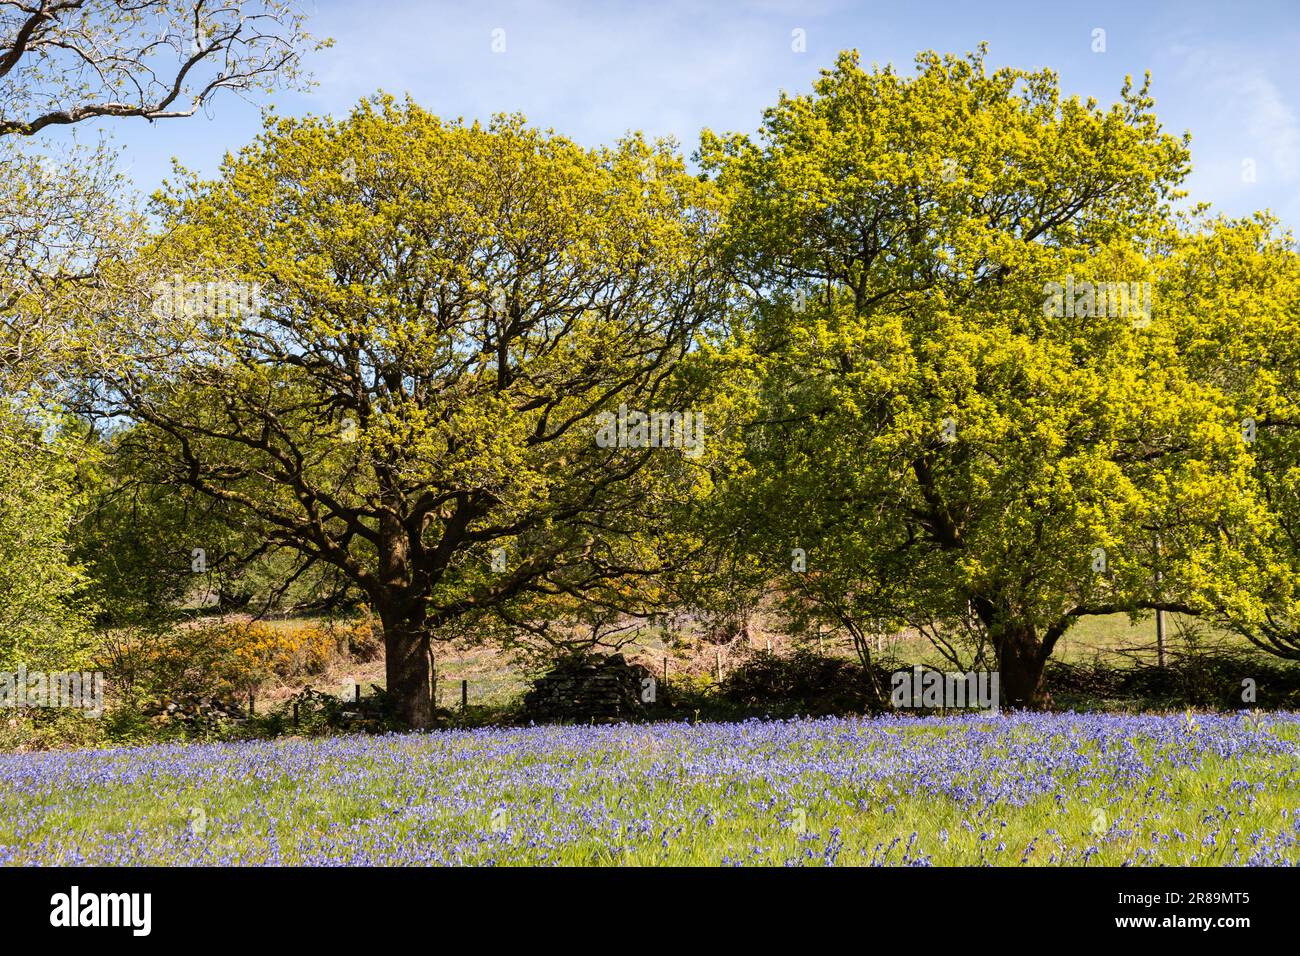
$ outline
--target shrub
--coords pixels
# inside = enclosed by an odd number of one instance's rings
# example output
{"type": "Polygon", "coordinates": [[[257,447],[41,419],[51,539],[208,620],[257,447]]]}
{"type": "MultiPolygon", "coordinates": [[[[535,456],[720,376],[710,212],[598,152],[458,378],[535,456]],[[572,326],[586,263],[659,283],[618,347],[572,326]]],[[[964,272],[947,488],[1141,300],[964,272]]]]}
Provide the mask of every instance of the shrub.
{"type": "Polygon", "coordinates": [[[321,674],[351,646],[364,640],[365,628],[350,624],[338,626],[299,622],[269,622],[246,619],[226,620],[179,625],[131,648],[130,659],[131,678],[135,688],[146,698],[165,700],[199,697],[221,699],[242,698],[249,690],[271,683],[321,674]]]}
{"type": "Polygon", "coordinates": [[[368,615],[356,621],[332,623],[328,626],[337,634],[340,645],[345,648],[348,654],[353,660],[363,663],[371,662],[379,659],[383,652],[383,642],[372,618],[368,615]]]}
{"type": "Polygon", "coordinates": [[[786,658],[767,652],[755,653],[725,677],[720,688],[720,695],[730,703],[755,711],[776,715],[808,714],[815,715],[840,714],[882,709],[888,702],[888,678],[878,672],[873,675],[860,664],[846,659],[823,656],[802,648],[786,658]]]}
{"type": "Polygon", "coordinates": [[[338,656],[339,642],[337,635],[329,629],[313,624],[256,622],[233,622],[217,632],[217,640],[228,647],[230,670],[224,675],[233,683],[247,680],[246,686],[255,686],[268,681],[323,673],[333,659],[338,656]]]}
{"type": "Polygon", "coordinates": [[[1256,706],[1268,709],[1290,709],[1300,706],[1300,667],[1254,651],[1220,646],[1175,652],[1164,669],[1152,664],[1114,666],[1098,660],[1076,664],[1052,660],[1045,671],[1045,681],[1057,709],[1110,709],[1162,710],[1189,707],[1217,710],[1237,710],[1256,706]],[[1255,702],[1242,701],[1243,679],[1253,679],[1257,695],[1255,702]]]}
{"type": "Polygon", "coordinates": [[[89,748],[102,746],[107,742],[105,720],[89,718],[81,714],[64,711],[39,710],[0,711],[0,752],[20,752],[68,748],[89,748]]]}

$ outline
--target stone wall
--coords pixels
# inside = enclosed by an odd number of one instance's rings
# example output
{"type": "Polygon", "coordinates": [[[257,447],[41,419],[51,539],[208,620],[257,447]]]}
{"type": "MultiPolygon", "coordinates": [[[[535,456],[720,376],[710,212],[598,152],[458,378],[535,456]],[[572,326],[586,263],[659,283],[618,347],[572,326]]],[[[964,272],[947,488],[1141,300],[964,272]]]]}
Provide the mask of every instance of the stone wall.
{"type": "Polygon", "coordinates": [[[621,654],[597,655],[566,659],[536,681],[524,700],[524,717],[539,722],[550,722],[564,720],[610,722],[629,719],[643,714],[647,706],[642,700],[642,681],[653,676],[643,665],[627,662],[621,654]]]}

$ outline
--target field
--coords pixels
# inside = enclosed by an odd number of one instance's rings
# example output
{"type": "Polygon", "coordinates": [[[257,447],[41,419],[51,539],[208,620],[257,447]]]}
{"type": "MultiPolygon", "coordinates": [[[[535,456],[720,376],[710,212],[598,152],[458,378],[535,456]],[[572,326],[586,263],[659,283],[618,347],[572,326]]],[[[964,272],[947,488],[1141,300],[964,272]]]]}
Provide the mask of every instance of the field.
{"type": "Polygon", "coordinates": [[[0,864],[156,864],[981,865],[1293,865],[1300,862],[1300,714],[1111,716],[1062,714],[1002,717],[842,719],[771,722],[537,727],[380,736],[0,755],[0,864]]]}

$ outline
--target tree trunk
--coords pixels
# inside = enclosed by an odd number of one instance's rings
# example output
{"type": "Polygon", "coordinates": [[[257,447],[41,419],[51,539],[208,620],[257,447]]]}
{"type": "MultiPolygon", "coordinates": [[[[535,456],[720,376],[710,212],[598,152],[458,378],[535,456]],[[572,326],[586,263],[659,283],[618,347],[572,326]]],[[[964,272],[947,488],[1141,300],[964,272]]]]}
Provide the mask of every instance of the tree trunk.
{"type": "Polygon", "coordinates": [[[1042,678],[1047,654],[1034,626],[1017,618],[1005,602],[982,595],[971,597],[970,606],[983,624],[996,652],[999,678],[999,689],[1004,705],[1011,709],[1043,709],[1050,703],[1042,689],[1042,678]]]}
{"type": "MultiPolygon", "coordinates": [[[[381,585],[371,597],[380,618],[384,634],[387,694],[396,719],[410,729],[427,729],[433,725],[433,710],[430,679],[426,594],[414,587],[410,556],[411,541],[409,531],[399,519],[400,501],[395,493],[384,497],[386,506],[380,518],[379,564],[377,576],[381,585]]],[[[380,476],[382,485],[392,478],[384,470],[380,476]]]]}
{"type": "Polygon", "coordinates": [[[396,718],[411,729],[428,729],[433,723],[429,660],[429,637],[421,611],[405,610],[381,611],[380,616],[384,634],[387,691],[394,708],[396,718]]]}
{"type": "Polygon", "coordinates": [[[1015,709],[1042,709],[1048,704],[1042,688],[1042,678],[1045,662],[1041,645],[1033,627],[1009,622],[992,636],[997,651],[1000,687],[1006,706],[1015,709]]]}

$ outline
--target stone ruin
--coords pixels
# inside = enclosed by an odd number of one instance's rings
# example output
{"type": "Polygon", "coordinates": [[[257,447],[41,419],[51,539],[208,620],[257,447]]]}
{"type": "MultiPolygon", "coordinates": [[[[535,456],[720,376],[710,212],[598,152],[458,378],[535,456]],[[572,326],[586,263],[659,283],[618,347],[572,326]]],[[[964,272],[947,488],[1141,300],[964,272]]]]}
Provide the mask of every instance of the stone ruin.
{"type": "Polygon", "coordinates": [[[649,669],[635,662],[628,662],[621,654],[581,656],[562,660],[550,671],[536,680],[524,699],[523,716],[527,719],[539,722],[570,721],[616,722],[642,716],[649,705],[642,700],[643,681],[654,676],[649,669]]]}

